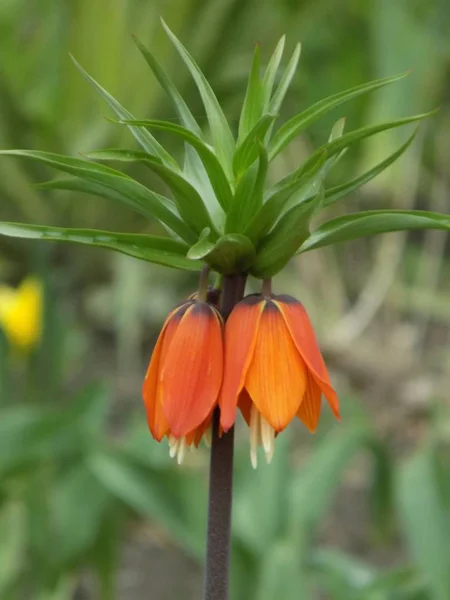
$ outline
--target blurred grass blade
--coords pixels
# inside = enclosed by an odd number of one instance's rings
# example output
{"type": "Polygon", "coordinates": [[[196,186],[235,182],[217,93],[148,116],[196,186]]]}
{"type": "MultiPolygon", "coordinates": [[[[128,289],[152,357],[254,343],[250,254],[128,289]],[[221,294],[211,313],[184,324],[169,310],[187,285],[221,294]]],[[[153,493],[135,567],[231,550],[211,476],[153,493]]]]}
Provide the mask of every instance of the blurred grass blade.
{"type": "Polygon", "coordinates": [[[185,257],[188,247],[184,243],[168,238],[139,234],[130,234],[88,229],[76,229],[0,222],[0,235],[29,239],[36,239],[49,241],[68,242],[83,244],[100,247],[117,251],[140,259],[170,267],[189,270],[199,270],[202,265],[185,257]]]}
{"type": "Polygon", "coordinates": [[[384,210],[372,210],[348,215],[334,219],[324,223],[315,231],[311,235],[300,248],[299,253],[326,246],[382,233],[406,230],[433,229],[450,231],[450,215],[435,213],[428,211],[384,210]]]}
{"type": "Polygon", "coordinates": [[[323,99],[301,112],[281,126],[279,130],[274,134],[270,144],[269,155],[271,160],[281,151],[300,133],[330,111],[340,105],[362,94],[370,92],[397,81],[409,75],[409,72],[394,76],[366,83],[323,99]]]}
{"type": "Polygon", "coordinates": [[[113,160],[130,162],[137,161],[143,162],[147,166],[154,172],[168,185],[174,196],[179,213],[182,218],[192,229],[198,233],[205,227],[212,226],[211,220],[201,197],[195,188],[177,172],[163,164],[159,159],[144,152],[116,148],[90,152],[86,156],[95,160],[113,160]]]}
{"type": "Polygon", "coordinates": [[[256,124],[261,117],[263,111],[262,108],[263,103],[262,92],[262,85],[260,73],[260,45],[256,44],[253,61],[248,81],[247,89],[242,108],[240,118],[238,129],[238,143],[241,143],[256,124]]]}
{"type": "Polygon", "coordinates": [[[259,120],[247,135],[240,146],[237,149],[233,161],[233,171],[237,179],[249,168],[258,157],[259,151],[258,142],[263,142],[265,136],[271,125],[278,116],[271,114],[267,114],[262,116],[259,120]]]}
{"type": "Polygon", "coordinates": [[[297,600],[309,598],[311,597],[308,591],[306,574],[301,567],[298,554],[295,548],[287,541],[276,541],[274,544],[268,545],[261,565],[259,581],[257,583],[255,597],[256,600],[297,600]]]}
{"type": "Polygon", "coordinates": [[[262,85],[263,103],[263,112],[269,112],[269,105],[272,94],[273,87],[278,70],[283,54],[286,37],[283,35],[280,39],[271,58],[264,74],[262,85]]]}
{"type": "MultiPolygon", "coordinates": [[[[135,127],[129,126],[130,131],[144,150],[159,157],[165,164],[175,169],[180,169],[174,159],[157,141],[149,132],[135,127]]],[[[125,120],[133,120],[134,116],[127,110],[110,94],[82,68],[72,55],[71,58],[77,68],[81,73],[101,95],[118,117],[125,120]]]]}
{"type": "Polygon", "coordinates": [[[282,103],[297,69],[301,51],[301,44],[298,43],[282,77],[269,104],[269,112],[275,114],[279,112],[282,103]]]}
{"type": "Polygon", "coordinates": [[[208,81],[192,57],[183,45],[168,27],[162,19],[162,24],[169,37],[189,70],[196,84],[204,105],[212,135],[217,156],[229,178],[231,178],[231,165],[235,147],[235,141],[229,125],[217,99],[208,81]]]}
{"type": "Polygon", "coordinates": [[[146,127],[166,131],[175,135],[187,143],[195,149],[203,164],[207,173],[218,200],[223,209],[227,210],[231,204],[232,200],[232,192],[225,173],[220,163],[211,148],[200,138],[186,128],[170,122],[155,120],[144,120],[140,121],[122,121],[125,123],[131,123],[136,126],[141,127],[146,127]]]}
{"type": "Polygon", "coordinates": [[[420,452],[406,463],[401,470],[398,480],[398,505],[400,518],[403,523],[403,534],[420,569],[427,580],[431,600],[448,600],[450,596],[450,555],[449,551],[450,525],[436,472],[436,456],[432,447],[420,452]]]}
{"type": "Polygon", "coordinates": [[[327,206],[335,202],[342,197],[352,192],[371,180],[383,171],[394,162],[406,151],[413,141],[417,133],[417,129],[401,147],[385,159],[369,170],[354,179],[350,181],[328,189],[325,193],[325,197],[324,206],[327,206]]]}
{"type": "MultiPolygon", "coordinates": [[[[101,195],[126,204],[147,217],[157,219],[166,225],[175,233],[185,240],[191,243],[195,242],[195,233],[178,217],[171,201],[165,202],[165,197],[153,192],[130,177],[120,172],[105,166],[88,161],[46,152],[26,150],[1,150],[0,154],[30,158],[93,183],[97,190],[101,187],[110,191],[101,195]]],[[[58,183],[53,184],[43,184],[48,187],[58,188],[58,183]]]]}
{"type": "Polygon", "coordinates": [[[155,58],[151,52],[147,49],[137,37],[133,35],[134,41],[163,89],[172,102],[175,109],[182,124],[196,136],[202,139],[202,132],[198,124],[179,91],[168,76],[163,68],[155,58]]]}

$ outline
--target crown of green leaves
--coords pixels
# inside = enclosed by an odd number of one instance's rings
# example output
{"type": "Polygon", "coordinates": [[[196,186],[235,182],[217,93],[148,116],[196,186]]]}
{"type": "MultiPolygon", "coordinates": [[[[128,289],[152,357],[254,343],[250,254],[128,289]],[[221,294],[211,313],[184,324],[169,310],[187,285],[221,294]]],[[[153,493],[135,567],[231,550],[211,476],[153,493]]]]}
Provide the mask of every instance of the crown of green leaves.
{"type": "Polygon", "coordinates": [[[383,131],[421,120],[435,111],[344,133],[344,119],[336,123],[327,142],[317,149],[295,170],[273,185],[267,183],[268,165],[297,135],[340,104],[403,78],[407,73],[367,83],[321,100],[290,119],[274,131],[277,114],[296,71],[300,55],[300,43],[295,49],[283,73],[278,77],[284,46],[284,36],[279,42],[265,70],[261,76],[260,49],[256,48],[240,116],[237,137],[233,133],[215,94],[196,62],[163,21],[163,26],[190,73],[198,89],[206,112],[209,129],[207,137],[174,84],[150,51],[135,38],[136,44],[176,110],[180,124],[162,120],[137,120],[73,60],[78,68],[114,111],[120,123],[129,128],[141,150],[108,149],[90,153],[84,159],[31,150],[1,150],[0,154],[31,158],[68,173],[71,177],[38,184],[41,188],[78,191],[104,197],[124,204],[152,220],[158,220],[167,232],[167,237],[83,229],[73,229],[0,222],[0,234],[15,237],[74,242],[112,249],[151,262],[186,270],[200,270],[205,263],[220,273],[248,272],[259,278],[267,278],[281,270],[293,255],[345,241],[389,231],[426,228],[450,230],[450,216],[426,211],[374,210],[355,213],[327,221],[311,232],[310,225],[312,216],[372,179],[401,156],[412,142],[415,133],[397,150],[381,162],[355,179],[334,187],[325,187],[325,176],[346,149],[363,139],[383,131]],[[143,163],[163,180],[171,192],[171,198],[156,193],[126,174],[101,163],[110,160],[143,163]],[[155,131],[169,132],[185,143],[183,166],[153,137],[155,131]]]}

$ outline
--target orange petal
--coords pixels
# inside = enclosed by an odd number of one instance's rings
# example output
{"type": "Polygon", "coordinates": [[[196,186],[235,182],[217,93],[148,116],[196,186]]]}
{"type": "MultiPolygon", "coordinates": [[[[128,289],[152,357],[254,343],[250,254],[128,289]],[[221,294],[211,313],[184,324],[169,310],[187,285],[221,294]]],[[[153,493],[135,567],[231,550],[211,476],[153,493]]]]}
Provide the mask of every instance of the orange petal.
{"type": "Polygon", "coordinates": [[[217,401],[222,381],[223,357],[222,323],[218,313],[210,306],[203,302],[195,302],[184,314],[173,336],[166,355],[163,359],[160,378],[162,389],[162,403],[164,412],[172,434],[176,438],[183,437],[200,425],[212,410],[217,401]]]}
{"type": "Polygon", "coordinates": [[[339,409],[339,401],[336,393],[331,384],[326,366],[319,348],[313,328],[305,309],[301,303],[290,296],[286,295],[279,295],[274,298],[274,302],[276,303],[283,315],[284,319],[299,352],[327,400],[336,418],[340,420],[339,409]]]}
{"type": "Polygon", "coordinates": [[[320,417],[322,402],[322,391],[311,374],[308,374],[307,386],[304,397],[297,412],[297,416],[305,425],[312,434],[316,431],[320,417]]]}
{"type": "Polygon", "coordinates": [[[278,308],[272,300],[268,300],[260,320],[253,359],[248,370],[245,382],[245,386],[253,402],[266,421],[279,433],[295,416],[305,392],[307,381],[307,369],[291,337],[290,333],[278,308]]]}
{"type": "Polygon", "coordinates": [[[238,406],[248,426],[250,426],[251,409],[253,402],[246,389],[244,388],[241,392],[239,396],[238,402],[238,406]]]}
{"type": "Polygon", "coordinates": [[[252,295],[239,302],[232,311],[225,325],[225,335],[224,378],[219,403],[221,411],[221,425],[226,433],[234,425],[239,395],[244,386],[245,377],[252,358],[255,346],[259,321],[265,305],[263,297],[259,295],[252,295]]]}
{"type": "Polygon", "coordinates": [[[150,363],[145,378],[142,390],[144,404],[146,409],[148,424],[150,430],[154,438],[159,442],[168,433],[169,429],[166,419],[162,410],[161,395],[161,388],[158,384],[159,380],[160,365],[164,356],[165,355],[182,316],[191,303],[175,308],[168,316],[154,348],[150,363]]]}

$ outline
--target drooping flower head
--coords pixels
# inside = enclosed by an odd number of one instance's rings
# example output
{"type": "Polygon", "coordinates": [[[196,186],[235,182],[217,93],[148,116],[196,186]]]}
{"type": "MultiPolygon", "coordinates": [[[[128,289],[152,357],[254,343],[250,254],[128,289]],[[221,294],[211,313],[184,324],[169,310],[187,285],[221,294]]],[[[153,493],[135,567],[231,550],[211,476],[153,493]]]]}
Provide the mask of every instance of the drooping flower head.
{"type": "Polygon", "coordinates": [[[213,306],[203,300],[189,300],[173,310],[167,317],[154,349],[143,386],[143,398],[147,413],[148,424],[153,437],[160,442],[164,436],[168,437],[172,455],[177,456],[179,463],[183,459],[185,448],[193,444],[197,446],[209,427],[213,411],[217,403],[222,380],[223,366],[223,326],[221,316],[213,306]]]}
{"type": "Polygon", "coordinates": [[[303,305],[289,295],[250,295],[237,304],[226,323],[225,336],[224,380],[220,398],[221,424],[224,431],[230,430],[235,421],[238,406],[250,427],[252,464],[256,466],[257,446],[262,445],[269,463],[273,455],[275,435],[280,432],[297,416],[312,433],[316,430],[321,410],[321,395],[325,396],[335,416],[339,419],[339,405],[337,396],[332,386],[311,324],[303,305]]]}

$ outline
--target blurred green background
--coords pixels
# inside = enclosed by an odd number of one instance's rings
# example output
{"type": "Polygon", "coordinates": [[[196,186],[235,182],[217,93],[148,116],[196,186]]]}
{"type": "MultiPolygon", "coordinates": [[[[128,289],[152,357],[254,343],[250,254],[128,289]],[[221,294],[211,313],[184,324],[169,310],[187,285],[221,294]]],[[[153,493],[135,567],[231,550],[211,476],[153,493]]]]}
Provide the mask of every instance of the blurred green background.
{"type": "MultiPolygon", "coordinates": [[[[325,414],[316,437],[295,425],[278,438],[273,466],[250,469],[247,429],[239,422],[237,436],[231,600],[450,600],[450,244],[443,231],[411,234],[395,234],[306,254],[275,279],[275,291],[291,293],[304,302],[314,323],[342,403],[341,425],[325,414]]],[[[0,284],[16,285],[29,274],[40,278],[44,288],[44,322],[41,344],[29,353],[17,351],[2,332],[0,339],[0,596],[1,600],[192,599],[201,597],[201,566],[204,550],[208,455],[205,449],[189,455],[182,469],[169,460],[166,444],[157,445],[148,434],[139,390],[155,338],[169,307],[196,289],[196,277],[95,249],[0,239],[0,284]]],[[[412,148],[386,173],[329,212],[335,215],[363,208],[392,207],[449,212],[450,22],[448,0],[169,0],[1,0],[0,9],[0,148],[22,147],[72,154],[132,143],[128,134],[105,118],[113,116],[69,60],[69,52],[137,117],[174,119],[160,88],[130,38],[132,32],[151,48],[172,75],[200,120],[205,113],[194,87],[159,25],[160,14],[186,45],[209,78],[231,122],[236,124],[255,42],[260,42],[264,62],[285,32],[289,52],[299,39],[304,46],[299,71],[281,114],[283,119],[325,96],[373,79],[412,69],[410,78],[346,105],[289,146],[276,165],[280,173],[299,164],[313,147],[326,141],[333,122],[346,115],[348,129],[441,107],[438,115],[422,125],[412,148]]],[[[137,232],[150,230],[142,218],[99,199],[70,192],[44,192],[32,186],[55,175],[41,166],[4,158],[0,162],[0,219],[137,232]]],[[[334,185],[351,178],[394,151],[409,134],[403,128],[378,135],[346,154],[330,178],[334,185]]],[[[159,185],[137,165],[128,171],[148,184],[159,185]]],[[[170,139],[162,139],[175,152],[182,152],[170,139]]]]}

